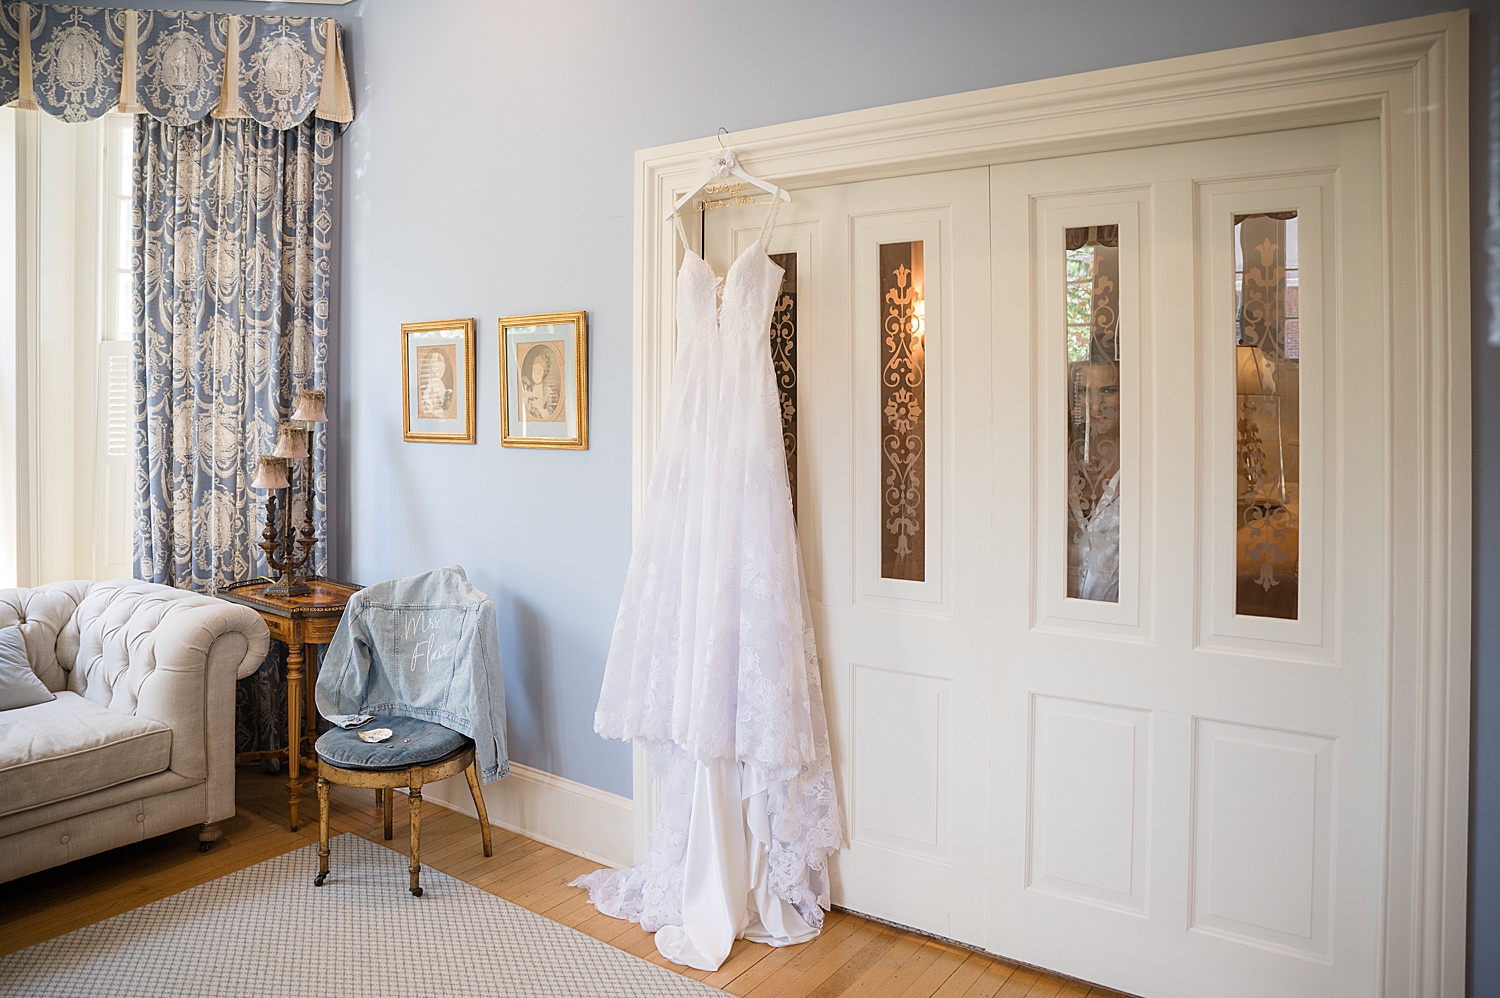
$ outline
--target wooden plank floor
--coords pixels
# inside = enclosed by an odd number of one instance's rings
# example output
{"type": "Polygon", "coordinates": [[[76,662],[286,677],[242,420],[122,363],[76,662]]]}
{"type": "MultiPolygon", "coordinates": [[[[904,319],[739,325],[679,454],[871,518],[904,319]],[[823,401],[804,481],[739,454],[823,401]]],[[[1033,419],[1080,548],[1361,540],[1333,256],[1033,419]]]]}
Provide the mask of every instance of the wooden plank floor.
{"type": "MultiPolygon", "coordinates": [[[[821,935],[807,944],[779,949],[739,940],[719,972],[708,973],[670,964],[657,953],[652,936],[634,924],[604,916],[586,903],[586,892],[565,885],[598,864],[495,827],[493,858],[484,859],[475,820],[428,801],[423,813],[423,862],[427,865],[659,965],[745,998],[832,998],[855,995],[880,998],[1120,998],[1119,993],[938,942],[845,913],[829,912],[821,935]]],[[[206,854],[197,851],[195,829],[186,829],[3,884],[7,904],[0,905],[0,954],[12,952],[217,878],[317,840],[316,796],[303,795],[304,824],[295,834],[287,829],[284,777],[267,776],[248,766],[238,771],[237,816],[225,824],[225,837],[206,854]]],[[[332,833],[352,832],[383,843],[372,793],[333,788],[332,833]]],[[[408,853],[404,800],[398,798],[392,848],[408,853]]]]}

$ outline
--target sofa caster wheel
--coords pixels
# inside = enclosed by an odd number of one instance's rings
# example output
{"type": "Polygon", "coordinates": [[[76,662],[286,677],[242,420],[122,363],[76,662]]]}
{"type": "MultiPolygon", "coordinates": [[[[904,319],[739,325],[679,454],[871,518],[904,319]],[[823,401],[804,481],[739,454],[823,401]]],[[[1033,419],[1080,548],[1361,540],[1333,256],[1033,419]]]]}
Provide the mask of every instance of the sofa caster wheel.
{"type": "Polygon", "coordinates": [[[423,888],[419,887],[414,887],[409,889],[413,896],[419,898],[423,896],[423,888]]]}
{"type": "Polygon", "coordinates": [[[201,825],[198,835],[200,853],[207,852],[213,842],[223,837],[223,829],[219,822],[212,822],[201,825]]]}
{"type": "Polygon", "coordinates": [[[315,877],[314,884],[315,887],[322,887],[328,875],[327,873],[320,873],[315,877]]]}

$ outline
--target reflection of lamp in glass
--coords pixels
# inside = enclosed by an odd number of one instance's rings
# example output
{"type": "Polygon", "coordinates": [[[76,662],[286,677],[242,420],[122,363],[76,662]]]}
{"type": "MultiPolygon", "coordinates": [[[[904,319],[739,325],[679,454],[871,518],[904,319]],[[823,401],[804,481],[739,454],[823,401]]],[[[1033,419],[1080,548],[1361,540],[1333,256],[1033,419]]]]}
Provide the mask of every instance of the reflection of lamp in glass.
{"type": "Polygon", "coordinates": [[[1259,346],[1237,346],[1237,394],[1239,403],[1237,452],[1240,475],[1244,481],[1240,493],[1241,503],[1269,503],[1284,505],[1287,501],[1282,440],[1280,404],[1281,398],[1274,379],[1274,364],[1259,346]]]}
{"type": "Polygon", "coordinates": [[[1273,396],[1279,395],[1275,385],[1272,364],[1261,348],[1252,346],[1238,346],[1237,351],[1237,392],[1242,395],[1273,396]]]}

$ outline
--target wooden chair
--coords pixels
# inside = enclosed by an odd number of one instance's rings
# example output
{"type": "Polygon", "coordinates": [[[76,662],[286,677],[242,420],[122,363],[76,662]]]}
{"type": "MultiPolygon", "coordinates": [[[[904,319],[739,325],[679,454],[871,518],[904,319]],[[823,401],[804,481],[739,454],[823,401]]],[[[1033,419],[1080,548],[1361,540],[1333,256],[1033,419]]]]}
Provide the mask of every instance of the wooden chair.
{"type": "Polygon", "coordinates": [[[409,788],[410,892],[417,898],[424,894],[419,882],[422,786],[464,772],[478,813],[485,857],[493,856],[490,826],[479,785],[473,742],[468,737],[432,722],[404,717],[378,717],[355,729],[334,728],[318,738],[315,748],[318,758],[317,792],[319,803],[319,872],[313,884],[322,887],[329,874],[329,789],[332,784],[376,790],[383,812],[385,840],[391,840],[394,789],[401,787],[409,788]],[[391,738],[373,744],[360,739],[357,733],[381,728],[392,729],[391,738]]]}

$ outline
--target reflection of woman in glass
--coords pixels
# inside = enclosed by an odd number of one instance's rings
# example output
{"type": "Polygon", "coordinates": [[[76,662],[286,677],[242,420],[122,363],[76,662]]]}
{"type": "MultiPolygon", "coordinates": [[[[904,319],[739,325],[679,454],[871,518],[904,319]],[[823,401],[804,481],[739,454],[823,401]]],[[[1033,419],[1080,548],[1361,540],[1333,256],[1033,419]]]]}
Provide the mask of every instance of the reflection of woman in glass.
{"type": "Polygon", "coordinates": [[[528,419],[538,421],[559,421],[561,416],[560,407],[561,393],[554,373],[553,354],[548,348],[538,346],[532,349],[528,356],[521,380],[523,408],[528,419]]]}
{"type": "Polygon", "coordinates": [[[453,418],[452,409],[454,398],[448,364],[442,349],[427,350],[422,367],[418,414],[420,418],[453,418]]]}
{"type": "Polygon", "coordinates": [[[1078,360],[1069,366],[1070,394],[1068,496],[1070,513],[1069,534],[1069,597],[1118,603],[1120,502],[1119,491],[1120,463],[1119,429],[1120,415],[1118,366],[1107,359],[1078,360]]]}

